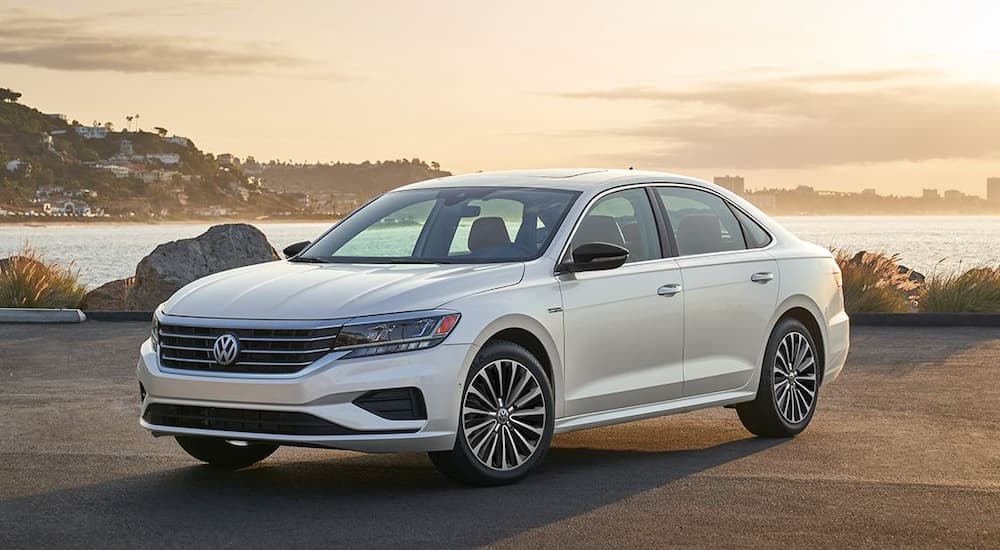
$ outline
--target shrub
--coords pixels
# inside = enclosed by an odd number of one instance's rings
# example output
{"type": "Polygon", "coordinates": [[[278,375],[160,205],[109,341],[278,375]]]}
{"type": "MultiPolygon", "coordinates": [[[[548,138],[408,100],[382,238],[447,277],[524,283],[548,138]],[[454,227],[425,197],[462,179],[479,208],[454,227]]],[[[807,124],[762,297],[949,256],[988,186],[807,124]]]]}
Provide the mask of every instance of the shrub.
{"type": "Polygon", "coordinates": [[[27,244],[15,255],[0,261],[0,307],[39,308],[77,308],[85,293],[85,288],[78,283],[78,272],[69,267],[63,267],[55,263],[47,263],[41,254],[27,244]]]}
{"type": "Polygon", "coordinates": [[[966,312],[970,313],[993,312],[1000,312],[1000,268],[990,268],[978,267],[961,273],[933,274],[926,280],[921,292],[920,309],[927,312],[966,312]]]}
{"type": "Polygon", "coordinates": [[[861,252],[854,254],[842,249],[833,249],[834,257],[842,272],[845,309],[848,313],[871,312],[907,312],[913,309],[913,292],[919,287],[919,283],[910,280],[911,271],[900,270],[897,253],[889,256],[881,252],[861,252]]]}

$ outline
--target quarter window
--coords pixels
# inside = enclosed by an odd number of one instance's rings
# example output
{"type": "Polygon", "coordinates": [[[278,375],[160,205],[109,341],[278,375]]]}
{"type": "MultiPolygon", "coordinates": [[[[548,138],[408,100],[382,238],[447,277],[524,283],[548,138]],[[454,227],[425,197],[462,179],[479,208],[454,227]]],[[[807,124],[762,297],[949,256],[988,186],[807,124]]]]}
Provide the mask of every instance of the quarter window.
{"type": "Polygon", "coordinates": [[[627,263],[662,258],[660,243],[652,208],[645,190],[641,188],[633,188],[609,194],[599,199],[584,216],[577,229],[570,247],[570,253],[578,246],[595,242],[603,242],[621,246],[629,250],[629,257],[627,263]]]}
{"type": "Polygon", "coordinates": [[[690,255],[739,250],[748,248],[739,222],[724,200],[713,194],[695,189],[680,187],[658,187],[657,192],[665,207],[680,255],[690,255]]]}
{"type": "Polygon", "coordinates": [[[742,227],[747,242],[748,248],[761,248],[767,246],[771,241],[771,236],[754,220],[738,209],[732,208],[742,227]]]}

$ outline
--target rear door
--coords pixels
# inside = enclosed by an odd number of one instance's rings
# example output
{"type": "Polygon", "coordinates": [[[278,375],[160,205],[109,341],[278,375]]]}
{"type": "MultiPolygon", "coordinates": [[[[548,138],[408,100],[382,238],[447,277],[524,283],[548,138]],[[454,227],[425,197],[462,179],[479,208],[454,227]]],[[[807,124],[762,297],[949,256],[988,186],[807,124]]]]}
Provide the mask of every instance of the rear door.
{"type": "Polygon", "coordinates": [[[776,261],[764,250],[771,238],[744,213],[714,193],[688,186],[657,186],[656,192],[666,215],[677,249],[677,261],[682,273],[684,301],[684,347],[683,368],[685,397],[740,389],[748,383],[759,366],[770,328],[769,323],[776,305],[779,275],[776,261]],[[744,218],[755,226],[744,228],[739,218],[744,218]]]}
{"type": "Polygon", "coordinates": [[[558,275],[563,300],[565,340],[565,411],[570,416],[664,401],[680,397],[683,389],[682,351],[684,294],[676,292],[681,286],[681,273],[676,261],[665,254],[668,249],[661,244],[657,213],[644,186],[604,194],[590,205],[576,228],[567,252],[580,245],[592,242],[605,242],[626,247],[630,252],[628,263],[616,269],[558,275]]]}

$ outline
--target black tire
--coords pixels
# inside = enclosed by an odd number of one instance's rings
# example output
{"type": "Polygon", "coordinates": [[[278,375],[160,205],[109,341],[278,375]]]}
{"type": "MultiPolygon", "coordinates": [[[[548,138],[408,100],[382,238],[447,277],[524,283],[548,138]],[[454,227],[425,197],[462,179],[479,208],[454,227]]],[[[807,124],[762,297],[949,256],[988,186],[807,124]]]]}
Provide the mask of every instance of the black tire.
{"type": "Polygon", "coordinates": [[[763,437],[779,438],[794,437],[807,427],[816,409],[823,362],[811,333],[799,320],[787,318],[778,323],[769,339],[763,362],[757,394],[754,401],[737,405],[736,409],[743,425],[753,434],[763,437]],[[797,354],[789,351],[797,342],[808,346],[801,364],[796,363],[797,354]],[[781,374],[782,369],[790,372],[790,376],[781,374]],[[781,358],[786,355],[792,357],[787,362],[781,358]],[[794,365],[808,365],[800,369],[794,365]],[[790,392],[787,388],[793,388],[795,392],[790,392]]]}
{"type": "Polygon", "coordinates": [[[452,479],[469,484],[487,486],[510,484],[519,481],[544,459],[550,445],[554,424],[554,410],[551,384],[538,360],[526,349],[512,342],[498,341],[484,346],[471,366],[462,392],[455,446],[451,451],[429,452],[430,459],[439,471],[452,479]],[[466,428],[472,429],[478,422],[489,423],[488,417],[466,412],[466,400],[471,399],[477,404],[486,402],[470,396],[470,387],[482,388],[483,378],[478,375],[487,376],[498,373],[509,373],[508,385],[500,378],[499,391],[515,395],[512,399],[515,403],[498,407],[507,409],[509,413],[501,415],[498,408],[492,414],[494,424],[467,435],[466,428]],[[487,449],[484,439],[491,437],[491,427],[499,426],[499,439],[505,435],[503,451],[498,455],[487,449]],[[518,409],[516,403],[534,392],[534,382],[541,391],[518,409]],[[478,439],[481,449],[478,457],[469,441],[470,437],[478,439]],[[519,451],[532,449],[518,466],[515,461],[521,460],[519,451]],[[522,393],[516,390],[522,380],[527,380],[522,393]],[[520,367],[526,369],[534,379],[532,383],[520,367]],[[523,427],[525,422],[530,423],[535,432],[523,427]],[[544,410],[544,417],[539,419],[537,411],[544,410]],[[505,469],[508,458],[512,458],[510,468],[505,469]],[[512,443],[508,454],[507,441],[512,443]],[[498,465],[489,467],[486,462],[498,465]]]}
{"type": "Polygon", "coordinates": [[[189,455],[214,467],[222,469],[236,470],[250,466],[268,457],[277,450],[278,445],[250,443],[244,445],[231,443],[221,439],[175,436],[176,441],[189,455]]]}

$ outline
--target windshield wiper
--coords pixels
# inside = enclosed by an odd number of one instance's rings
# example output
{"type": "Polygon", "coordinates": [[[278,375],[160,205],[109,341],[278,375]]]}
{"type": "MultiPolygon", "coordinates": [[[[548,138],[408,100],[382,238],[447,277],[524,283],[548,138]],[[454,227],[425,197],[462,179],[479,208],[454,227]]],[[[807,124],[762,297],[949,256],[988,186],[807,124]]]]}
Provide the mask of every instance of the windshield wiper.
{"type": "Polygon", "coordinates": [[[288,259],[289,262],[310,263],[318,263],[322,264],[329,263],[327,261],[317,257],[307,256],[296,256],[288,259]]]}

